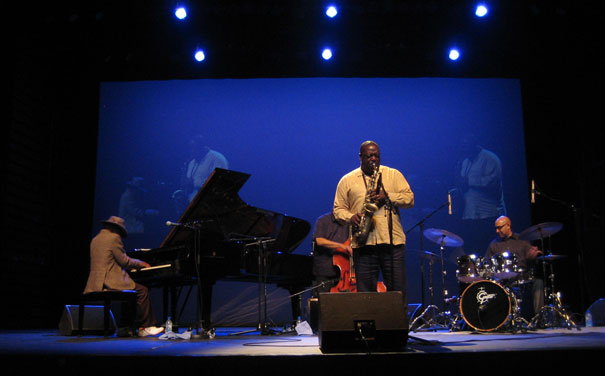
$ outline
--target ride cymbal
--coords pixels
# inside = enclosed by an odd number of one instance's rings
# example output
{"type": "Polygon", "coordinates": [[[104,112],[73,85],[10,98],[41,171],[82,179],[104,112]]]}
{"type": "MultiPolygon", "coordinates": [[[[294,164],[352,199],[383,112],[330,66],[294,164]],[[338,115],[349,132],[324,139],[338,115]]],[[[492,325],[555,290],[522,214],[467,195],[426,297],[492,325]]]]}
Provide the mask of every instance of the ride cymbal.
{"type": "Polygon", "coordinates": [[[527,241],[542,239],[546,237],[550,236],[560,231],[563,227],[562,223],[554,222],[547,222],[541,224],[535,225],[528,228],[519,234],[519,238],[527,241]]]}
{"type": "Polygon", "coordinates": [[[423,235],[428,239],[440,245],[451,247],[458,247],[463,245],[464,243],[463,239],[457,235],[445,230],[433,228],[428,229],[424,230],[423,235]]]}

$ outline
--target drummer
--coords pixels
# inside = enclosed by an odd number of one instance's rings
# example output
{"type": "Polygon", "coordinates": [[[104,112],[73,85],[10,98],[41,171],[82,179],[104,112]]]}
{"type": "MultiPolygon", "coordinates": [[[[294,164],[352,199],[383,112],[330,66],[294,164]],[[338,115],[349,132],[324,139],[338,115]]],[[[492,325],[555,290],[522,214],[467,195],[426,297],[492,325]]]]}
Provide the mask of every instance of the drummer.
{"type": "Polygon", "coordinates": [[[490,259],[494,256],[507,252],[514,254],[517,260],[517,265],[521,272],[519,277],[524,283],[520,284],[520,288],[522,296],[521,315],[527,319],[531,319],[541,309],[543,301],[543,281],[532,277],[533,273],[532,270],[534,266],[536,258],[543,253],[536,246],[532,246],[530,242],[519,238],[519,235],[513,232],[511,220],[505,216],[501,216],[495,220],[495,229],[498,237],[491,241],[485,254],[485,259],[490,259]]]}
{"type": "Polygon", "coordinates": [[[506,252],[514,253],[517,259],[518,266],[524,270],[528,270],[538,256],[543,253],[535,246],[532,246],[528,241],[520,239],[518,235],[513,232],[510,219],[505,216],[501,216],[495,220],[495,229],[498,237],[491,241],[487,249],[485,256],[487,258],[506,252]]]}

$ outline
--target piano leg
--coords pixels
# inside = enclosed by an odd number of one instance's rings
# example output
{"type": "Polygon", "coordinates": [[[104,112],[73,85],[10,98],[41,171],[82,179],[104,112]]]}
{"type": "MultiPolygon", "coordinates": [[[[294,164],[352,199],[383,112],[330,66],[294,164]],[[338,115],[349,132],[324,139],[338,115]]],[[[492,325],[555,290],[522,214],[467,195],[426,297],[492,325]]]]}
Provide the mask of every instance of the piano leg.
{"type": "Polygon", "coordinates": [[[162,288],[163,298],[162,306],[163,314],[163,323],[170,317],[174,324],[174,326],[178,327],[177,305],[178,301],[177,294],[177,286],[165,286],[162,288]]]}
{"type": "Polygon", "coordinates": [[[293,322],[296,322],[299,317],[302,319],[302,294],[296,294],[302,290],[302,289],[297,288],[293,287],[286,288],[292,296],[291,299],[291,307],[293,322]]]}
{"type": "Polygon", "coordinates": [[[208,281],[202,284],[202,288],[201,297],[202,301],[201,308],[202,311],[201,316],[202,323],[203,328],[208,329],[212,328],[211,315],[211,308],[213,288],[215,283],[214,281],[208,281]]]}

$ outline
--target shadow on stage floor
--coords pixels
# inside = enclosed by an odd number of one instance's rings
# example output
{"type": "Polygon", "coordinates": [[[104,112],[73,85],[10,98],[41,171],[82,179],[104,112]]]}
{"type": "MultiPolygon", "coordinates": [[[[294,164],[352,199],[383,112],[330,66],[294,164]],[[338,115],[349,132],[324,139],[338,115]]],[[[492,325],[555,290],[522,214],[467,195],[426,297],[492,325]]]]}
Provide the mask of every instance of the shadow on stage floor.
{"type": "Polygon", "coordinates": [[[441,331],[410,333],[405,350],[398,352],[354,352],[327,354],[320,350],[318,336],[289,333],[273,335],[260,335],[256,333],[236,335],[243,328],[218,328],[213,339],[163,339],[159,337],[145,337],[61,336],[57,330],[8,331],[0,332],[0,360],[5,370],[13,366],[13,375],[34,371],[59,371],[70,374],[79,374],[165,372],[219,372],[223,375],[237,374],[241,375],[256,374],[305,375],[332,374],[337,370],[354,374],[385,372],[404,372],[411,369],[431,372],[466,373],[489,369],[496,371],[506,368],[510,371],[549,370],[572,365],[586,367],[599,365],[605,349],[605,327],[583,327],[579,329],[551,329],[531,331],[523,333],[485,333],[441,331]]]}

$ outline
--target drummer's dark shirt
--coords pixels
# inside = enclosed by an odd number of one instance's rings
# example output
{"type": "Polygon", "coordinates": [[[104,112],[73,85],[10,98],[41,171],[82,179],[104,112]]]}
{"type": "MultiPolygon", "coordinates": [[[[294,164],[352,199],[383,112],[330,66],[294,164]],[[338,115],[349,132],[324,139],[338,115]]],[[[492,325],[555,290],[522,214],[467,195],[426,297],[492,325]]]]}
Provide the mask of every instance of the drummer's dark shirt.
{"type": "Polygon", "coordinates": [[[528,265],[528,255],[532,245],[528,241],[519,239],[518,234],[514,234],[509,237],[504,239],[500,237],[498,237],[491,241],[487,249],[485,256],[486,258],[490,258],[494,255],[506,252],[510,252],[516,255],[518,266],[522,268],[526,268],[532,265],[528,265]]]}

